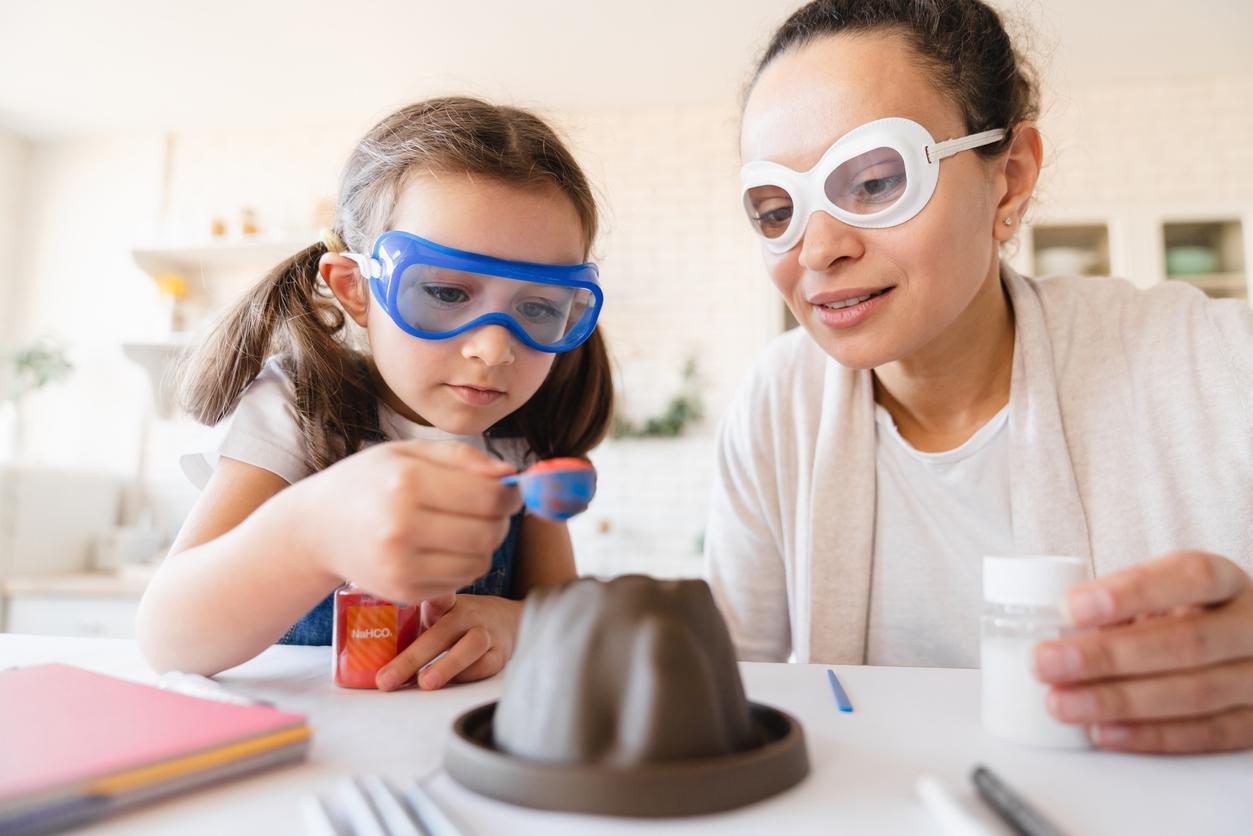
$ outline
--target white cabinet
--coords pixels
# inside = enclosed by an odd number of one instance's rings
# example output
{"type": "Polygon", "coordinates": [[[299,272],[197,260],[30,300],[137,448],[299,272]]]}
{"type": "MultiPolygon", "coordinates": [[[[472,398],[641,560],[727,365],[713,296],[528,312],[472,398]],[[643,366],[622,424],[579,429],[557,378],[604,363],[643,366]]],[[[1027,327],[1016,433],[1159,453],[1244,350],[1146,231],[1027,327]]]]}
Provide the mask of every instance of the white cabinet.
{"type": "Polygon", "coordinates": [[[1253,252],[1253,233],[1249,229],[1251,217],[1237,213],[1195,211],[1164,216],[1151,209],[1136,211],[1121,209],[1098,218],[1049,217],[1028,222],[1018,248],[1011,249],[1010,260],[1015,268],[1034,276],[1065,275],[1122,276],[1145,288],[1167,279],[1188,281],[1213,297],[1247,299],[1253,305],[1253,294],[1250,290],[1249,252],[1253,252]]]}
{"type": "Polygon", "coordinates": [[[93,540],[117,525],[121,490],[120,478],[114,474],[85,470],[19,465],[0,465],[0,580],[17,576],[61,574],[84,571],[88,568],[93,540]]]}
{"type": "Polygon", "coordinates": [[[135,619],[140,599],[152,570],[125,574],[83,573],[54,576],[31,576],[10,579],[0,587],[4,605],[3,632],[65,636],[79,636],[133,639],[135,619]]]}
{"type": "Polygon", "coordinates": [[[116,638],[134,638],[134,625],[138,604],[138,599],[73,598],[33,595],[10,596],[7,601],[5,632],[59,636],[74,636],[116,638]]]}
{"type": "Polygon", "coordinates": [[[132,636],[134,611],[139,595],[133,583],[118,586],[116,577],[106,584],[67,583],[68,578],[81,577],[90,565],[94,540],[117,525],[121,484],[118,476],[94,471],[9,464],[0,468],[0,630],[67,635],[132,636]]]}

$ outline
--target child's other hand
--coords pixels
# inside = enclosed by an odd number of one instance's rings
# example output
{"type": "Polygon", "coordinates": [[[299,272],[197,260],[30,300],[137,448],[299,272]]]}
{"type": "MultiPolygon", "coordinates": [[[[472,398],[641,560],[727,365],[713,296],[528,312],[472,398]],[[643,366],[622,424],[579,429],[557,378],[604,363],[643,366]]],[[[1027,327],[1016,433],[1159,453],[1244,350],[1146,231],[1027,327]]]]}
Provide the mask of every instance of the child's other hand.
{"type": "Polygon", "coordinates": [[[438,620],[454,606],[457,596],[454,592],[423,601],[420,608],[420,624],[423,631],[430,629],[438,620]]]}
{"type": "Polygon", "coordinates": [[[437,689],[450,682],[468,682],[487,678],[499,672],[511,657],[524,603],[493,596],[457,595],[453,606],[442,613],[410,646],[378,672],[375,682],[380,690],[394,690],[410,680],[414,674],[442,653],[447,653],[422,671],[418,679],[418,686],[425,690],[437,689]]]}
{"type": "Polygon", "coordinates": [[[338,578],[349,579],[370,593],[402,604],[450,595],[488,572],[493,552],[507,535],[511,515],[522,506],[518,489],[500,484],[499,477],[515,472],[513,467],[465,444],[414,440],[381,444],[354,455],[280,493],[275,499],[287,503],[294,535],[323,569],[338,578]]]}

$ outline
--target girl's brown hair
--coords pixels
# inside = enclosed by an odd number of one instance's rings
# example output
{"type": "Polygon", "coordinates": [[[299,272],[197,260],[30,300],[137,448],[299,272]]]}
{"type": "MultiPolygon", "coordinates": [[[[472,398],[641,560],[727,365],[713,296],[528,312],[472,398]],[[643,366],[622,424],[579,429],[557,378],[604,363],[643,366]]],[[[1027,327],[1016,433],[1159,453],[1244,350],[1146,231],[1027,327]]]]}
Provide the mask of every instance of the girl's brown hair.
{"type": "Polygon", "coordinates": [[[1016,126],[1039,117],[1039,89],[1030,66],[1015,49],[996,11],[980,0],[814,0],[793,13],[774,34],[756,68],[744,99],[767,66],[780,55],[828,35],[891,30],[903,35],[927,71],[936,79],[937,85],[961,110],[968,134],[1004,127],[1008,132],[1003,140],[974,150],[983,157],[996,157],[1010,146],[1016,126]]]}
{"type": "MultiPolygon", "coordinates": [[[[368,357],[349,346],[345,314],[318,276],[318,261],[328,248],[319,242],[279,264],[223,318],[183,369],[182,406],[201,423],[215,424],[231,412],[244,388],[256,377],[267,359],[279,354],[296,390],[295,411],[313,470],[322,470],[378,436],[378,396],[368,357]]],[[[597,205],[585,175],[550,126],[528,111],[463,97],[443,97],[420,102],[397,111],[374,126],[353,150],[341,178],[334,231],[351,251],[364,252],[386,227],[402,189],[413,173],[463,173],[483,176],[523,188],[557,187],[571,201],[581,221],[585,258],[597,234],[597,205]]],[[[578,348],[558,355],[544,383],[528,402],[488,432],[493,435],[522,436],[537,457],[583,456],[603,438],[612,418],[613,390],[606,347],[598,329],[578,348]]]]}

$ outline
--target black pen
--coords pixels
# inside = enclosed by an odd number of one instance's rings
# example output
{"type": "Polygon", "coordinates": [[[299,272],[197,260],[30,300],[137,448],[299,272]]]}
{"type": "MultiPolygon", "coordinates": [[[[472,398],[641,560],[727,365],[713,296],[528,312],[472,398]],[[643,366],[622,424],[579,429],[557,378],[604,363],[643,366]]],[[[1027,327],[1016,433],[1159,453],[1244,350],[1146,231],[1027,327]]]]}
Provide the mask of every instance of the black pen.
{"type": "Polygon", "coordinates": [[[1058,829],[1012,790],[1000,779],[984,766],[978,766],[971,772],[971,778],[979,794],[1015,831],[1023,836],[1064,836],[1058,829]]]}

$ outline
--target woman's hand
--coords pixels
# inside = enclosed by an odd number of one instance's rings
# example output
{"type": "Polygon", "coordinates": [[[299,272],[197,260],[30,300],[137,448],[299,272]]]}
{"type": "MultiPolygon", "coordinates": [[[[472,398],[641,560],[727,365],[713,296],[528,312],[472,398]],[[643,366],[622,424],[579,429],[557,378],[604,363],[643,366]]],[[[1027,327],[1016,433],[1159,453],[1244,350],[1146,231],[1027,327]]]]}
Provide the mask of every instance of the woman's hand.
{"type": "Polygon", "coordinates": [[[377,672],[376,683],[380,690],[394,690],[410,680],[419,670],[418,685],[423,690],[437,689],[450,682],[467,682],[487,678],[499,672],[512,655],[523,603],[494,596],[455,595],[455,603],[448,607],[448,600],[423,602],[422,610],[423,632],[408,648],[377,672]],[[442,653],[446,654],[432,663],[442,653]]]}
{"type": "Polygon", "coordinates": [[[318,565],[335,577],[351,580],[370,593],[398,603],[412,603],[452,593],[488,572],[493,552],[507,535],[511,515],[522,505],[518,489],[500,484],[499,477],[515,472],[513,467],[467,445],[414,440],[379,444],[350,457],[278,494],[273,501],[285,504],[293,537],[318,565]]]}
{"type": "Polygon", "coordinates": [[[1039,644],[1034,651],[1035,672],[1042,681],[1053,684],[1048,697],[1049,711],[1063,722],[1085,724],[1093,743],[1100,748],[1126,751],[1172,753],[1232,750],[1253,747],[1253,580],[1229,559],[1211,554],[1189,551],[1174,553],[1076,587],[1067,596],[1067,610],[1076,629],[1100,628],[1039,644]]]}

